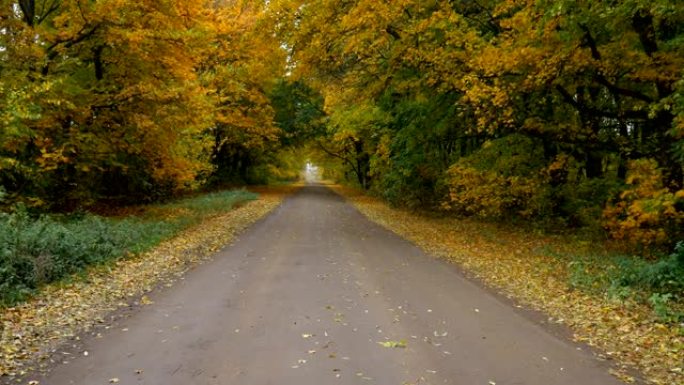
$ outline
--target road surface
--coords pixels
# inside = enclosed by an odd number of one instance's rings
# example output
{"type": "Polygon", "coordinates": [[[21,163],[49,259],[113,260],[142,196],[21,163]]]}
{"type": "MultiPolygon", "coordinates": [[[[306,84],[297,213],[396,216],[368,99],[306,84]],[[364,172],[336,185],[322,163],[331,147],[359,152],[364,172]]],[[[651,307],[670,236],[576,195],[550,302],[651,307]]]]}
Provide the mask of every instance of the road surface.
{"type": "Polygon", "coordinates": [[[56,364],[47,376],[39,379],[41,385],[153,384],[292,385],[359,384],[402,385],[406,384],[517,385],[612,385],[619,384],[590,353],[536,321],[530,315],[463,277],[453,265],[430,257],[405,240],[365,219],[350,205],[324,186],[310,185],[288,199],[277,210],[243,234],[235,244],[218,253],[214,260],[191,271],[174,287],[154,292],[148,297],[154,302],[119,320],[99,338],[85,336],[76,354],[64,355],[67,364],[56,364]]]}

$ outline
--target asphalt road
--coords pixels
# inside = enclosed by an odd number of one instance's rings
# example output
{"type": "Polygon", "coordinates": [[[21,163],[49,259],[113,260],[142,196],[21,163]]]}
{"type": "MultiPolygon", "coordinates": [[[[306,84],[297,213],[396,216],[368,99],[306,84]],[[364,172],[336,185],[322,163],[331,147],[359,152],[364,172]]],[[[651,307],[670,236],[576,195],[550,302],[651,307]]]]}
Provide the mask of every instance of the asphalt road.
{"type": "Polygon", "coordinates": [[[534,314],[529,314],[463,277],[454,266],[428,256],[408,242],[370,222],[326,187],[312,184],[285,201],[275,212],[252,227],[233,245],[218,253],[213,261],[193,269],[176,286],[151,293],[152,303],[123,318],[97,338],[84,336],[77,352],[62,359],[68,364],[58,363],[46,377],[38,378],[41,385],[154,384],[174,385],[203,384],[242,385],[292,384],[297,385],[352,384],[571,385],[611,385],[620,383],[608,374],[606,366],[576,344],[535,320],[534,314]]]}

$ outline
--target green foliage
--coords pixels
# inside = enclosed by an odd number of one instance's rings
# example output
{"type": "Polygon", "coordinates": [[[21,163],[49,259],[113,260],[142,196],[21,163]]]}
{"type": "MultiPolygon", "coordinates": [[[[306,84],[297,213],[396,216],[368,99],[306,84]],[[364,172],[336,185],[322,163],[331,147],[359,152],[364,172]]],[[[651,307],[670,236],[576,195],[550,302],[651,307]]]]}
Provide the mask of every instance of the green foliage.
{"type": "Polygon", "coordinates": [[[545,165],[543,149],[538,141],[526,136],[518,134],[512,134],[501,138],[484,142],[481,148],[476,153],[469,157],[458,161],[463,165],[471,167],[481,171],[492,171],[504,177],[521,176],[531,177],[539,174],[541,170],[545,165]]]}
{"type": "Polygon", "coordinates": [[[115,221],[88,215],[78,219],[57,219],[45,216],[33,220],[25,213],[19,212],[14,214],[4,214],[0,219],[0,242],[1,246],[0,275],[0,303],[5,305],[20,299],[32,290],[42,285],[78,271],[89,265],[96,264],[140,250],[171,234],[172,230],[171,224],[164,222],[153,222],[149,223],[133,220],[115,221]]]}
{"type": "Polygon", "coordinates": [[[672,293],[659,294],[661,293],[655,293],[649,298],[649,302],[653,308],[654,313],[659,320],[666,323],[672,323],[677,322],[681,319],[684,319],[684,312],[673,310],[670,305],[673,297],[672,293]]]}
{"type": "Polygon", "coordinates": [[[196,197],[182,200],[158,206],[160,210],[172,212],[182,212],[189,209],[189,213],[181,214],[186,218],[194,220],[219,212],[232,209],[236,205],[251,200],[257,199],[258,195],[243,189],[239,190],[230,190],[201,194],[196,197]]]}
{"type": "Polygon", "coordinates": [[[393,204],[414,207],[438,207],[445,194],[443,184],[445,171],[459,156],[464,150],[464,138],[459,137],[459,121],[455,105],[458,95],[441,95],[430,99],[420,95],[403,95],[389,90],[379,99],[379,105],[391,119],[375,150],[371,163],[371,175],[373,176],[375,193],[382,196],[393,204]]]}
{"type": "Polygon", "coordinates": [[[572,261],[568,263],[569,271],[569,275],[568,280],[570,287],[583,290],[595,294],[600,294],[608,287],[610,280],[601,269],[602,265],[601,260],[603,258],[594,256],[589,258],[580,258],[574,257],[572,261]]]}
{"type": "Polygon", "coordinates": [[[269,95],[275,114],[274,118],[275,122],[284,133],[281,137],[282,144],[288,146],[297,145],[312,139],[324,133],[325,129],[324,121],[325,115],[323,108],[323,99],[322,95],[301,81],[288,81],[281,79],[276,84],[269,95]]]}
{"type": "Polygon", "coordinates": [[[655,293],[662,293],[669,294],[674,297],[684,297],[684,242],[679,242],[672,254],[655,262],[648,262],[643,260],[631,258],[620,258],[617,263],[619,274],[612,281],[612,286],[623,287],[634,287],[643,289],[655,293]]]}
{"type": "Polygon", "coordinates": [[[557,203],[556,214],[564,219],[565,223],[573,227],[586,227],[596,231],[600,231],[602,214],[606,203],[618,195],[620,191],[624,188],[624,184],[618,178],[597,178],[593,179],[580,179],[580,182],[562,184],[555,189],[554,194],[554,198],[557,203]]]}
{"type": "Polygon", "coordinates": [[[99,264],[144,251],[186,227],[209,215],[228,210],[242,202],[256,198],[256,194],[242,190],[211,193],[163,205],[153,206],[147,209],[144,215],[139,217],[107,218],[89,214],[64,216],[57,215],[32,217],[24,208],[10,214],[0,214],[0,306],[10,305],[25,298],[40,286],[63,278],[93,265],[99,264]]]}
{"type": "Polygon", "coordinates": [[[684,242],[679,242],[673,253],[656,261],[649,261],[638,257],[597,255],[585,257],[569,256],[569,282],[572,287],[595,294],[604,294],[618,300],[633,300],[650,304],[656,317],[663,322],[677,322],[684,317],[684,309],[680,309],[684,294],[684,242]]]}

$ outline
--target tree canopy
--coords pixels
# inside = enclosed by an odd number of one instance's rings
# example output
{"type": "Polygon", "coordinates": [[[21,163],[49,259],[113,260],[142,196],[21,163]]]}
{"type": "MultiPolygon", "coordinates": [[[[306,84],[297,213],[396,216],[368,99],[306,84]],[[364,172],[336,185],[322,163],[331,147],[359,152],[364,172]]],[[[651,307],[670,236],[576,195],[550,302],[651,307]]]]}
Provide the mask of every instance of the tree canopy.
{"type": "Polygon", "coordinates": [[[439,207],[458,214],[497,218],[558,219],[569,225],[604,227],[612,236],[646,244],[666,243],[682,236],[684,200],[684,109],[682,93],[684,66],[684,6],[675,1],[646,1],[632,0],[600,2],[499,0],[459,1],[282,0],[276,13],[281,21],[296,75],[308,81],[325,96],[328,121],[326,143],[347,163],[361,185],[397,204],[439,207]]]}
{"type": "Polygon", "coordinates": [[[550,221],[566,226],[592,226],[612,236],[646,246],[668,245],[684,235],[684,7],[676,0],[623,0],[592,2],[529,0],[294,0],[246,1],[21,0],[0,2],[0,179],[5,201],[61,210],[98,199],[151,200],[209,184],[263,182],[271,175],[290,175],[305,157],[316,157],[329,173],[400,205],[444,210],[454,215],[550,221]]]}
{"type": "Polygon", "coordinates": [[[248,1],[159,1],[24,0],[0,2],[0,98],[2,130],[0,134],[0,183],[10,196],[38,205],[61,206],[99,197],[152,200],[182,189],[195,188],[217,175],[243,172],[250,158],[278,142],[279,129],[274,123],[268,93],[273,84],[285,71],[285,54],[266,24],[264,3],[248,1]]]}

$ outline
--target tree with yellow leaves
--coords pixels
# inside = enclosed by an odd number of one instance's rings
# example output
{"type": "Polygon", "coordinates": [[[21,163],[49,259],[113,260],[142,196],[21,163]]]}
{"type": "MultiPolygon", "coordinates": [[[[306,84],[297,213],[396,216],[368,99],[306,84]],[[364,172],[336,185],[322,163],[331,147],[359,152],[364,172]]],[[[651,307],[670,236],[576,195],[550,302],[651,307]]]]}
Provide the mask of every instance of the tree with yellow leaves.
{"type": "MultiPolygon", "coordinates": [[[[368,158],[370,180],[362,184],[397,203],[460,207],[462,212],[533,216],[551,216],[565,220],[567,224],[601,226],[603,208],[610,202],[618,202],[628,185],[628,166],[632,160],[653,159],[662,176],[664,186],[674,197],[684,186],[682,120],[682,52],[684,8],[673,0],[598,2],[503,0],[451,1],[283,0],[275,2],[281,33],[291,51],[293,73],[310,82],[323,93],[332,122],[343,122],[336,115],[352,116],[376,109],[389,118],[369,129],[350,119],[348,124],[329,124],[328,146],[342,148],[349,137],[364,145],[357,159],[368,158]],[[527,167],[490,169],[492,152],[484,147],[503,149],[497,156],[514,163],[518,154],[535,155],[527,167]],[[510,182],[534,181],[535,188],[522,189],[536,197],[531,200],[506,196],[510,182]],[[508,204],[503,212],[486,202],[500,204],[504,201],[534,203],[534,208],[508,204]],[[522,135],[529,140],[509,139],[509,135],[522,135]],[[511,143],[526,144],[520,148],[505,148],[511,143]]],[[[677,238],[677,226],[669,226],[665,244],[677,238]]],[[[683,202],[675,201],[673,209],[681,212],[683,202]]]]}
{"type": "Polygon", "coordinates": [[[99,197],[152,200],[178,190],[196,187],[231,160],[219,159],[222,149],[234,144],[263,149],[277,137],[266,93],[270,83],[285,69],[279,43],[259,31],[264,5],[257,2],[171,1],[45,1],[25,0],[0,2],[0,18],[4,27],[0,32],[0,103],[2,107],[2,127],[0,149],[0,182],[12,197],[32,204],[71,207],[99,197]]]}

